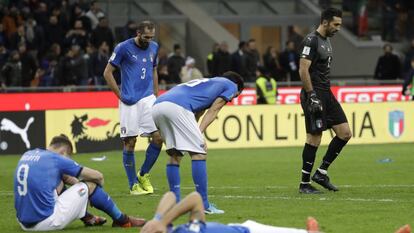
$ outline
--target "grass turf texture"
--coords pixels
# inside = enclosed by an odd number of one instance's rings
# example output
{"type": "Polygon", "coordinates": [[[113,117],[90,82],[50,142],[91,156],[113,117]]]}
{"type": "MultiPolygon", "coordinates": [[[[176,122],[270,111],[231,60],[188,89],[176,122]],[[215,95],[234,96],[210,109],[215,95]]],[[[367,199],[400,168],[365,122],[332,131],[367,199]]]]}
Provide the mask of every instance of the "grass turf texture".
{"type": "MultiPolygon", "coordinates": [[[[210,201],[227,212],[223,215],[207,216],[208,221],[217,221],[225,223],[236,222],[252,219],[262,223],[281,226],[304,228],[306,216],[315,216],[319,222],[322,231],[335,233],[368,232],[388,233],[393,232],[400,226],[408,223],[414,226],[414,204],[413,199],[414,185],[412,144],[391,144],[387,145],[348,145],[329,170],[331,181],[339,187],[340,191],[335,193],[327,192],[321,195],[304,195],[298,193],[301,165],[301,148],[234,149],[230,150],[209,150],[208,161],[209,189],[210,201]],[[383,163],[377,161],[389,157],[393,162],[383,163]]],[[[156,189],[153,196],[129,196],[126,177],[122,164],[122,156],[120,151],[100,153],[75,155],[75,160],[83,165],[100,170],[105,176],[105,190],[113,197],[120,209],[129,214],[141,216],[150,219],[162,193],[169,189],[165,175],[165,165],[167,156],[163,151],[152,172],[152,182],[156,189]],[[108,160],[100,162],[91,161],[90,157],[106,155],[108,160]]],[[[0,233],[21,231],[16,221],[13,200],[12,183],[15,166],[19,158],[18,156],[0,156],[0,233]]],[[[95,209],[90,209],[92,213],[97,213],[108,218],[108,223],[102,227],[84,228],[81,222],[77,221],[68,226],[65,232],[137,232],[137,229],[112,229],[109,217],[95,209]]],[[[194,188],[192,181],[190,160],[186,155],[181,164],[182,195],[191,192],[194,188]]],[[[315,165],[319,165],[327,147],[319,148],[315,165]]],[[[143,161],[144,152],[137,152],[136,156],[137,166],[143,161]]],[[[180,218],[177,223],[184,223],[186,218],[180,218]]],[[[322,188],[316,184],[316,188],[322,188]]]]}

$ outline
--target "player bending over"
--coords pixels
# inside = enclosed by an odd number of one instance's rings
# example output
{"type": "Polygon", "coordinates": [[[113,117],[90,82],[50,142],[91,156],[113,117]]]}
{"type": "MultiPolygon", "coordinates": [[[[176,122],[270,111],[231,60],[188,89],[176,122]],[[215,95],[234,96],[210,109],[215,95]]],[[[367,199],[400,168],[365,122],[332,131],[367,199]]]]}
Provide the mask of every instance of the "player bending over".
{"type": "MultiPolygon", "coordinates": [[[[121,212],[107,193],[103,190],[104,178],[100,172],[87,167],[83,167],[70,159],[73,149],[72,145],[67,136],[62,135],[54,137],[46,150],[40,149],[30,150],[23,154],[17,165],[14,177],[14,191],[16,215],[21,228],[26,231],[42,231],[59,230],[64,228],[73,221],[77,219],[89,219],[92,217],[86,214],[87,206],[89,200],[92,206],[108,214],[113,220],[112,227],[132,227],[141,226],[145,223],[144,219],[137,218],[129,216],[121,212]],[[73,185],[65,191],[63,188],[65,184],[73,185]]],[[[99,219],[100,223],[104,223],[106,220],[99,219]]]]}

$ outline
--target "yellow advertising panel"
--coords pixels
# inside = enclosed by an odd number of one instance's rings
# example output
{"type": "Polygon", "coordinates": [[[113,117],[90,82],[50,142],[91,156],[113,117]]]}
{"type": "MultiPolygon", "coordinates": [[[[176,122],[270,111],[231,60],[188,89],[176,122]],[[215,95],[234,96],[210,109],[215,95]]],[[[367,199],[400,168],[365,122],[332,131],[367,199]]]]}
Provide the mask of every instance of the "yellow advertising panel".
{"type": "MultiPolygon", "coordinates": [[[[119,113],[117,108],[104,108],[100,109],[87,109],[65,110],[54,110],[46,111],[46,142],[49,143],[53,136],[61,134],[66,134],[71,139],[74,146],[75,152],[83,153],[84,152],[92,152],[112,150],[122,150],[122,142],[120,138],[119,113]]],[[[136,147],[137,150],[143,150],[147,147],[148,139],[144,138],[140,138],[137,142],[136,147]]]]}
{"type": "MultiPolygon", "coordinates": [[[[304,121],[304,117],[300,105],[280,105],[276,106],[264,105],[258,105],[254,106],[242,106],[224,107],[219,114],[217,120],[207,129],[206,134],[209,148],[239,148],[262,147],[295,146],[300,146],[304,144],[306,135],[304,121]]],[[[347,116],[353,136],[350,143],[355,144],[384,143],[407,142],[414,142],[414,102],[392,102],[388,103],[341,104],[347,116]]],[[[333,136],[333,132],[327,131],[323,134],[322,144],[328,144],[333,136]]]]}
{"type": "MultiPolygon", "coordinates": [[[[266,147],[300,146],[304,144],[306,135],[303,114],[300,105],[253,105],[251,106],[225,106],[220,112],[217,118],[207,130],[205,136],[207,140],[208,148],[243,148],[266,147]]],[[[63,133],[69,136],[73,143],[77,152],[92,152],[110,150],[121,150],[122,144],[119,135],[119,122],[118,109],[112,108],[102,109],[54,110],[46,111],[46,139],[48,143],[54,135],[63,133]]],[[[414,142],[414,102],[390,102],[388,103],[342,104],[348,119],[353,136],[350,143],[356,144],[414,142]]],[[[148,138],[139,138],[136,145],[136,150],[144,150],[147,146],[148,138]]],[[[333,132],[328,130],[323,134],[322,144],[327,145],[333,136],[333,132]]]]}

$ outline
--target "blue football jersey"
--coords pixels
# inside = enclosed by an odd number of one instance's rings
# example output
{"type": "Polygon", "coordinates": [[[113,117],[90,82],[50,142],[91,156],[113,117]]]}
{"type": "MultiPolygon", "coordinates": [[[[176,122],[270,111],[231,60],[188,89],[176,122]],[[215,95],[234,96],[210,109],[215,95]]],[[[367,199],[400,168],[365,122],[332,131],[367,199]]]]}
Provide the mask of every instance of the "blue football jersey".
{"type": "Polygon", "coordinates": [[[173,233],[250,233],[249,229],[245,227],[237,225],[225,225],[220,223],[212,222],[207,222],[206,224],[201,222],[191,222],[186,224],[178,226],[177,228],[173,230],[173,233]]]}
{"type": "Polygon", "coordinates": [[[141,99],[153,94],[153,71],[157,64],[158,43],[151,41],[148,48],[144,50],[138,47],[133,38],[132,38],[118,44],[115,48],[114,51],[109,60],[110,64],[120,69],[121,75],[121,101],[128,105],[133,105],[141,99]]]}
{"type": "Polygon", "coordinates": [[[183,107],[188,110],[194,112],[198,112],[205,109],[209,108],[216,99],[220,97],[229,102],[237,93],[238,89],[236,84],[228,79],[221,77],[217,77],[209,79],[200,79],[192,80],[186,83],[181,84],[171,89],[156,100],[155,104],[166,101],[174,103],[183,107]]]}
{"type": "Polygon", "coordinates": [[[35,149],[26,152],[19,161],[14,176],[14,187],[15,207],[18,220],[22,223],[27,224],[33,224],[41,221],[53,214],[56,197],[56,189],[62,179],[62,175],[65,174],[76,177],[78,176],[82,169],[77,163],[56,153],[47,150],[35,149]]]}

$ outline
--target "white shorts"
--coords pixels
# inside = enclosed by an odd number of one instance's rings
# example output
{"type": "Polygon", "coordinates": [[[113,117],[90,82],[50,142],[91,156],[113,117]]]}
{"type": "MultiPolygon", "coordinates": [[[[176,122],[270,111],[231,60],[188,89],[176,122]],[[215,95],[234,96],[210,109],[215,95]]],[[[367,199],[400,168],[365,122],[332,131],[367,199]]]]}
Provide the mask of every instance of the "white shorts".
{"type": "Polygon", "coordinates": [[[52,215],[40,222],[33,227],[27,228],[20,224],[22,229],[26,231],[45,231],[60,230],[64,228],[69,224],[75,220],[84,217],[86,213],[88,201],[88,187],[85,183],[81,182],[72,186],[57,197],[56,202],[54,207],[54,211],[52,215]]]}
{"type": "Polygon", "coordinates": [[[120,137],[141,136],[146,137],[150,136],[153,132],[157,131],[157,129],[152,118],[151,112],[152,106],[157,98],[153,94],[140,100],[133,105],[127,105],[120,101],[119,102],[120,125],[121,129],[120,137]]]}
{"type": "Polygon", "coordinates": [[[162,102],[153,106],[152,111],[152,115],[155,122],[166,145],[167,150],[173,148],[182,152],[191,152],[203,154],[207,154],[204,148],[204,140],[195,117],[194,113],[176,104],[169,102],[162,102]]]}
{"type": "Polygon", "coordinates": [[[241,224],[228,224],[231,225],[238,225],[243,226],[249,229],[250,233],[308,233],[308,231],[301,229],[290,228],[278,227],[267,225],[262,224],[251,220],[248,220],[241,224]]]}

